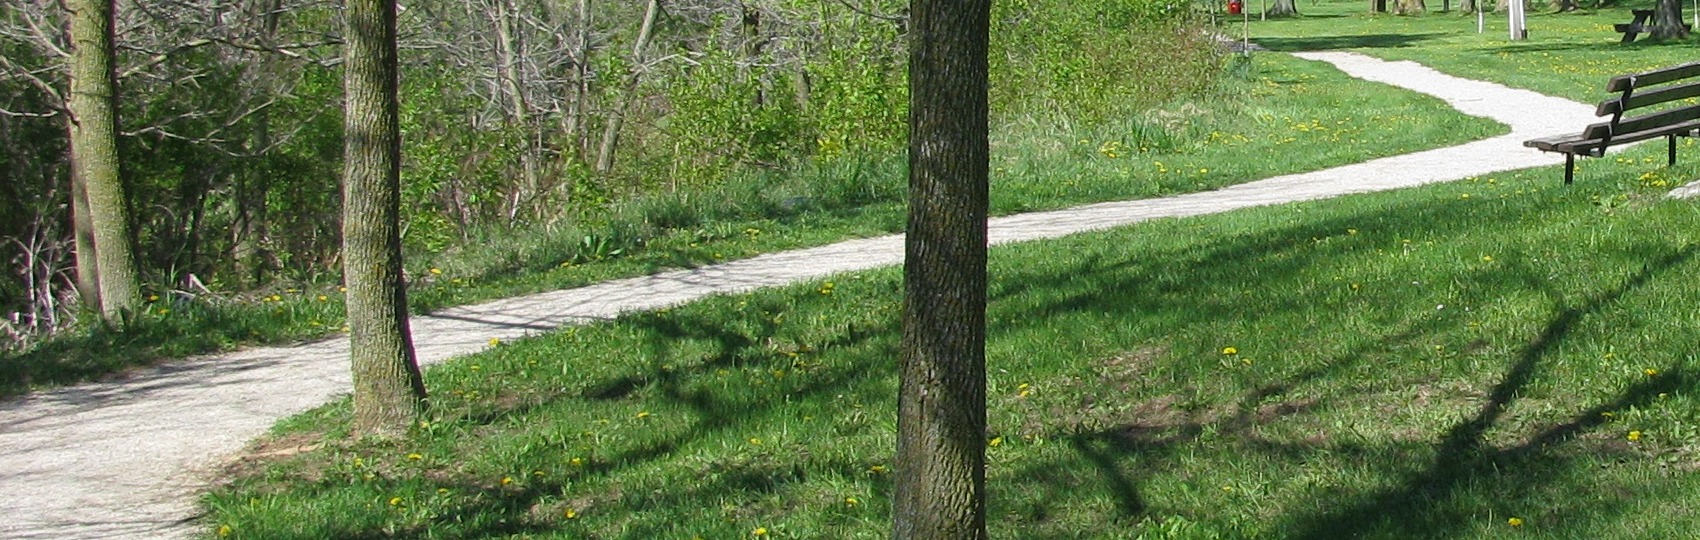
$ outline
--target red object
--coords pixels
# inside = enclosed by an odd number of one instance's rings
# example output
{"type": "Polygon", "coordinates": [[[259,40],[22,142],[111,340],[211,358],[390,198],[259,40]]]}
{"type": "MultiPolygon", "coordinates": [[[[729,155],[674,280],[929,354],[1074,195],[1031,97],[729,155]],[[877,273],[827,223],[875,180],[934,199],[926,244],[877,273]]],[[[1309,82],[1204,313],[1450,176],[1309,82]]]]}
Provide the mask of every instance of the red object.
{"type": "Polygon", "coordinates": [[[1239,0],[1230,0],[1227,5],[1228,14],[1241,14],[1243,9],[1243,3],[1239,0]]]}

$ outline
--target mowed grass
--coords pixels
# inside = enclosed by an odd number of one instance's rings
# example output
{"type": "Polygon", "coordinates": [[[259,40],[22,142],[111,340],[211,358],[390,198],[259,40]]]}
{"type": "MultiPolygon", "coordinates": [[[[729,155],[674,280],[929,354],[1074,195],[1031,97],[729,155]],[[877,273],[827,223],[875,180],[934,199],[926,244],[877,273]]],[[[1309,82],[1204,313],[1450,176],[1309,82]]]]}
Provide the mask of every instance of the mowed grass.
{"type": "MultiPolygon", "coordinates": [[[[1666,183],[1700,173],[1692,163],[1667,170],[1657,149],[1643,148],[1601,162],[1566,188],[1548,168],[1449,184],[1146,224],[993,250],[988,346],[990,527],[997,538],[1679,538],[1700,527],[1700,311],[1696,311],[1700,207],[1660,198],[1666,183]]],[[[506,344],[429,370],[432,412],[411,437],[385,443],[349,441],[346,401],[286,421],[205,498],[207,535],[236,538],[885,538],[889,532],[894,443],[900,272],[890,268],[698,303],[506,344]]]]}
{"type": "MultiPolygon", "coordinates": [[[[1188,192],[1469,141],[1504,132],[1497,124],[1457,113],[1435,98],[1352,79],[1325,65],[1269,54],[1230,68],[1221,92],[1107,126],[1060,128],[1012,118],[1002,122],[995,133],[993,210],[1000,214],[1188,192]]],[[[906,176],[901,156],[870,156],[802,165],[786,171],[740,176],[717,188],[651,196],[617,205],[586,220],[527,230],[491,232],[443,253],[410,253],[411,301],[415,312],[717,262],[902,230],[906,176]]],[[[235,294],[156,293],[123,332],[92,325],[0,357],[0,398],[42,388],[107,377],[160,360],[245,346],[313,339],[338,332],[343,326],[342,294],[336,284],[320,282],[235,294]]]]}
{"type": "MultiPolygon", "coordinates": [[[[1364,1],[1328,0],[1320,2],[1298,2],[1301,18],[1249,22],[1251,40],[1277,51],[1349,50],[1391,60],[1412,60],[1459,77],[1497,82],[1591,104],[1610,97],[1603,92],[1608,78],[1696,61],[1697,42],[1693,39],[1654,43],[1644,32],[1634,43],[1624,44],[1612,25],[1632,21],[1631,9],[1652,9],[1654,2],[1638,0],[1562,13],[1552,11],[1551,5],[1532,7],[1526,18],[1528,40],[1509,40],[1507,13],[1485,13],[1483,33],[1477,33],[1477,15],[1458,12],[1439,12],[1440,2],[1428,2],[1431,12],[1416,17],[1368,13],[1364,1]]],[[[1238,36],[1242,30],[1239,22],[1223,26],[1225,32],[1238,36]]],[[[1692,19],[1692,6],[1684,7],[1683,20],[1692,19]]]]}

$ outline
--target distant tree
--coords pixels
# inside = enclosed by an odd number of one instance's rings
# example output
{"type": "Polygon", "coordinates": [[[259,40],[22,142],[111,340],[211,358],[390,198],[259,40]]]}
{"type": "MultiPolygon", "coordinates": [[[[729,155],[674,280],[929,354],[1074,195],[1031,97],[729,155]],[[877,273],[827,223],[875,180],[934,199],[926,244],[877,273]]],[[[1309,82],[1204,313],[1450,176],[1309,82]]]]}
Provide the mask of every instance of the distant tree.
{"type": "Polygon", "coordinates": [[[1681,39],[1687,36],[1690,30],[1685,26],[1682,14],[1683,0],[1658,0],[1655,9],[1653,25],[1650,33],[1654,39],[1659,40],[1681,39]]]}
{"type": "Polygon", "coordinates": [[[1424,0],[1397,0],[1394,13],[1397,15],[1410,15],[1419,14],[1426,11],[1426,5],[1424,0]]]}
{"type": "Polygon", "coordinates": [[[117,106],[114,37],[114,0],[69,0],[65,4],[71,15],[70,34],[72,45],[69,62],[70,82],[66,106],[70,114],[68,125],[74,178],[81,189],[73,189],[73,194],[86,196],[88,228],[92,231],[94,257],[78,260],[79,265],[93,264],[98,281],[99,310],[109,322],[120,321],[122,313],[137,306],[140,301],[140,281],[133,244],[132,223],[125,191],[119,171],[120,164],[117,147],[117,106]]]}
{"type": "Polygon", "coordinates": [[[1274,4],[1265,11],[1266,17],[1287,17],[1300,15],[1299,14],[1294,0],[1275,0],[1274,4]]]}
{"type": "Polygon", "coordinates": [[[895,461],[898,472],[894,486],[894,539],[985,539],[985,332],[988,182],[988,66],[989,0],[912,0],[910,13],[909,216],[906,231],[905,285],[898,413],[898,440],[895,461]]]}
{"type": "Polygon", "coordinates": [[[405,433],[421,411],[426,394],[411,341],[403,279],[400,228],[400,148],[395,0],[347,0],[345,4],[345,132],[343,194],[343,243],[344,277],[347,288],[347,318],[350,331],[354,430],[360,435],[396,436],[405,433]]]}

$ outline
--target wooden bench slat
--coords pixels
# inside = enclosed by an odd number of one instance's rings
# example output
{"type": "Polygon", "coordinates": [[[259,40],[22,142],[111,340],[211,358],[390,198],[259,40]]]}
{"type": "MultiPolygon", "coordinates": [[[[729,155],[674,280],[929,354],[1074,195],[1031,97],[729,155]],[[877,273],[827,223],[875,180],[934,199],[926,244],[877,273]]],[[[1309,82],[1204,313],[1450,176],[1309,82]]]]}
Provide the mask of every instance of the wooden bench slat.
{"type": "MultiPolygon", "coordinates": [[[[1551,137],[1526,141],[1524,146],[1547,151],[1596,155],[1605,145],[1606,139],[1598,137],[1572,136],[1551,137]]],[[[1609,142],[1613,146],[1670,135],[1685,136],[1695,136],[1700,129],[1700,120],[1692,120],[1678,124],[1642,131],[1621,133],[1612,137],[1609,142]]]]}
{"type": "Polygon", "coordinates": [[[1631,88],[1631,78],[1635,81],[1633,85],[1637,87],[1673,81],[1700,75],[1700,61],[1668,68],[1639,74],[1614,77],[1606,84],[1606,92],[1620,92],[1631,88]]]}
{"type": "Polygon", "coordinates": [[[1700,107],[1683,107],[1685,108],[1672,109],[1630,118],[1621,119],[1614,129],[1614,139],[1622,134],[1656,130],[1660,128],[1676,125],[1687,121],[1700,119],[1700,107]]]}
{"type": "Polygon", "coordinates": [[[1695,97],[1700,97],[1700,81],[1676,86],[1672,86],[1634,94],[1627,101],[1619,97],[1606,100],[1600,103],[1595,111],[1598,116],[1609,116],[1632,109],[1695,97]]]}

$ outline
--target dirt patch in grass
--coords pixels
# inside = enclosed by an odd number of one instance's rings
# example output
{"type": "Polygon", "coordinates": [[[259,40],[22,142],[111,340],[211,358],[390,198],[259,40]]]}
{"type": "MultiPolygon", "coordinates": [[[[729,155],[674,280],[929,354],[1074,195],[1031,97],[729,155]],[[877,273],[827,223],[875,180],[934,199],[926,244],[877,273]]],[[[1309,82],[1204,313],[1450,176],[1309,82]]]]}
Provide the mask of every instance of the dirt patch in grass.
{"type": "MultiPolygon", "coordinates": [[[[293,461],[297,463],[325,463],[326,460],[298,459],[304,456],[323,449],[326,445],[326,434],[322,431],[305,431],[266,436],[250,444],[248,448],[231,459],[219,469],[218,477],[226,479],[226,483],[235,480],[262,476],[272,466],[293,461]]],[[[323,471],[309,467],[295,471],[301,478],[316,482],[324,476],[323,471]]]]}

